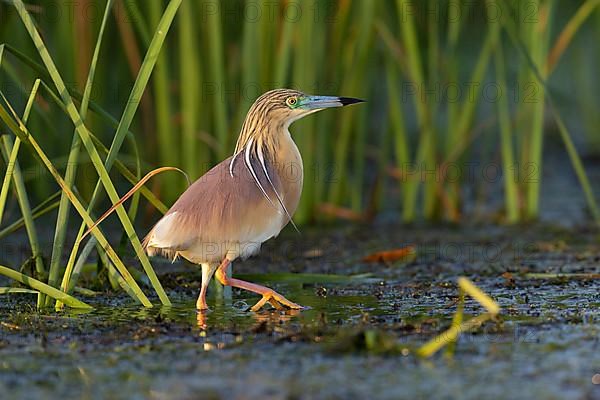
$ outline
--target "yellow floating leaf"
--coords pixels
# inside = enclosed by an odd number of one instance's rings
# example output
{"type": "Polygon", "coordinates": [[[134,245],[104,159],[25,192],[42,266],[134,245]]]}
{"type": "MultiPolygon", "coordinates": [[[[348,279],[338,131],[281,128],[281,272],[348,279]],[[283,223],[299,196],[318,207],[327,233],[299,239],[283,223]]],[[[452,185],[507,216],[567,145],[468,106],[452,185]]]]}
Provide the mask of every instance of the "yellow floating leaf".
{"type": "Polygon", "coordinates": [[[486,294],[468,279],[464,277],[458,277],[458,285],[469,295],[477,301],[484,307],[488,310],[489,314],[496,315],[500,312],[500,306],[490,297],[486,294]]]}
{"type": "MultiPolygon", "coordinates": [[[[497,315],[500,311],[500,306],[490,297],[486,294],[467,278],[463,277],[458,277],[459,293],[459,298],[457,311],[454,316],[451,327],[444,332],[427,342],[416,351],[416,354],[422,357],[430,357],[446,345],[451,345],[456,342],[461,333],[479,326],[486,321],[497,315]],[[467,294],[480,303],[488,312],[463,322],[464,295],[467,294]]],[[[451,349],[447,354],[453,353],[451,349]]]]}
{"type": "Polygon", "coordinates": [[[443,347],[448,344],[456,341],[461,333],[469,330],[480,325],[491,318],[493,316],[489,313],[484,313],[458,325],[453,326],[441,334],[432,339],[422,346],[416,351],[417,355],[424,357],[430,357],[443,347]]]}

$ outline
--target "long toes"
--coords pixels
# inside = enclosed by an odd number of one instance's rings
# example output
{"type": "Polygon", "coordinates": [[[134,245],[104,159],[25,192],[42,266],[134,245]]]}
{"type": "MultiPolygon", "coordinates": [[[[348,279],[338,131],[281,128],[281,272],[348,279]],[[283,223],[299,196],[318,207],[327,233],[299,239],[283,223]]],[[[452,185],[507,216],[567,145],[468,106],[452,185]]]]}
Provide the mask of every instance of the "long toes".
{"type": "Polygon", "coordinates": [[[268,297],[263,297],[253,306],[249,309],[254,312],[255,312],[261,309],[266,303],[269,299],[268,297]]]}
{"type": "Polygon", "coordinates": [[[277,310],[282,310],[285,308],[278,300],[274,298],[271,298],[267,301],[277,310]]]}
{"type": "Polygon", "coordinates": [[[292,302],[284,297],[282,296],[275,296],[275,298],[278,302],[287,307],[293,309],[300,309],[304,308],[304,307],[296,303],[292,302]]]}
{"type": "Polygon", "coordinates": [[[271,304],[274,308],[278,310],[282,310],[286,307],[290,309],[294,309],[298,310],[301,309],[305,309],[305,307],[290,301],[281,295],[277,293],[265,293],[261,299],[253,306],[249,309],[254,312],[255,312],[261,309],[267,302],[271,304]]]}
{"type": "Polygon", "coordinates": [[[286,306],[292,309],[303,309],[307,308],[303,306],[296,303],[291,302],[288,304],[286,304],[286,306]]]}

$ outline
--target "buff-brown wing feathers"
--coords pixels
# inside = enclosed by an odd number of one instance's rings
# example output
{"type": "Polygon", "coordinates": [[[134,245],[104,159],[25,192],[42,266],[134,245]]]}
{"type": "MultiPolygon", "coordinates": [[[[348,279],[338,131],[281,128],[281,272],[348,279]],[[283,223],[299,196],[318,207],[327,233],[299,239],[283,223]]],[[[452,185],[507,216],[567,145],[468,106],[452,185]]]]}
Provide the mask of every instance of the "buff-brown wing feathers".
{"type": "Polygon", "coordinates": [[[268,166],[266,171],[270,170],[271,182],[268,181],[261,167],[257,165],[256,160],[250,159],[252,170],[248,168],[242,156],[234,161],[231,177],[229,169],[231,159],[225,160],[199,179],[187,189],[167,213],[155,226],[144,241],[149,254],[160,254],[172,259],[178,254],[193,251],[212,256],[216,259],[223,256],[226,251],[223,247],[230,243],[262,242],[268,239],[269,234],[277,234],[288,218],[278,204],[271,183],[280,194],[282,187],[276,171],[268,166]],[[263,189],[256,184],[255,175],[263,189]]]}

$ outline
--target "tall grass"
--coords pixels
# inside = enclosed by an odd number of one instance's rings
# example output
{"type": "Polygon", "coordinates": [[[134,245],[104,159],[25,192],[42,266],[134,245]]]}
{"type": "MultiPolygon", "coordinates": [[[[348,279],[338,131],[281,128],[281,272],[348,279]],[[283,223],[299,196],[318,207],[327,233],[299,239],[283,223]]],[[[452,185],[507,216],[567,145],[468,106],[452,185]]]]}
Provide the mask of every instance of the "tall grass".
{"type": "MultiPolygon", "coordinates": [[[[473,158],[483,163],[502,160],[503,222],[517,223],[537,218],[540,213],[544,147],[550,115],[578,178],[593,216],[600,221],[596,200],[573,137],[573,128],[561,116],[561,105],[553,101],[552,81],[584,25],[599,22],[590,18],[600,1],[582,1],[574,14],[558,18],[562,5],[552,0],[527,1],[527,10],[517,0],[486,0],[487,6],[459,0],[395,1],[214,1],[105,1],[96,18],[86,17],[79,4],[63,4],[63,15],[75,15],[73,21],[46,18],[44,3],[29,9],[20,0],[0,3],[0,11],[9,11],[0,28],[0,62],[3,98],[0,109],[3,125],[1,147],[5,163],[0,199],[0,239],[25,226],[38,279],[39,305],[63,304],[74,288],[87,259],[96,252],[114,284],[143,305],[152,305],[130,266],[125,264],[126,248],[111,242],[104,231],[96,226],[88,243],[80,239],[102,210],[117,202],[120,190],[137,183],[144,171],[159,166],[179,167],[195,179],[230,154],[247,109],[259,94],[274,87],[294,87],[312,93],[362,97],[369,101],[364,107],[320,113],[291,127],[304,158],[304,191],[296,218],[298,223],[348,216],[362,220],[391,207],[407,223],[424,219],[460,222],[473,213],[468,191],[478,183],[464,169],[473,158]],[[56,216],[52,246],[40,244],[38,218],[56,216]],[[481,87],[492,81],[505,95],[491,102],[481,87]],[[42,167],[51,174],[29,182],[23,171],[42,167]],[[442,88],[460,87],[464,93],[451,101],[442,88]],[[455,166],[462,168],[460,179],[450,179],[445,173],[455,166]],[[480,84],[470,97],[464,88],[467,83],[480,84]],[[74,242],[67,239],[74,224],[80,224],[74,242]],[[495,19],[492,6],[502,8],[503,19],[495,19]],[[526,103],[527,90],[535,90],[535,101],[526,103]],[[20,215],[13,215],[13,198],[18,203],[20,215]],[[515,103],[509,95],[516,90],[521,94],[515,103]],[[448,11],[463,10],[460,18],[448,11]],[[107,40],[120,45],[105,48],[107,40]],[[73,222],[72,206],[79,216],[73,222]],[[486,142],[493,151],[483,151],[486,142]]],[[[134,226],[140,205],[163,213],[185,187],[181,179],[157,179],[133,198],[129,209],[117,206],[118,223],[161,303],[170,302],[142,248],[134,226]]]]}
{"type": "MultiPolygon", "coordinates": [[[[21,140],[17,137],[14,142],[11,137],[4,135],[2,138],[2,153],[7,163],[5,178],[2,189],[2,194],[0,198],[2,202],[0,206],[3,210],[6,199],[6,194],[10,185],[10,179],[12,175],[15,191],[23,218],[29,241],[35,266],[35,270],[38,276],[43,276],[46,272],[42,258],[41,249],[36,226],[35,226],[29,201],[20,167],[17,160],[17,156],[20,148],[21,140]]],[[[26,108],[23,113],[23,121],[26,122],[30,114],[35,96],[39,86],[39,81],[36,81],[27,102],[26,108]]],[[[44,305],[45,296],[41,291],[38,296],[38,306],[44,305]]],[[[0,53],[0,62],[2,57],[0,53]]],[[[3,95],[3,99],[6,100],[3,95]]]]}
{"type": "MultiPolygon", "coordinates": [[[[85,227],[93,224],[91,210],[103,186],[113,203],[117,203],[119,197],[107,171],[112,167],[119,149],[128,131],[139,101],[159,54],[166,34],[181,2],[173,0],[167,7],[163,16],[159,21],[145,60],[141,66],[139,74],[113,139],[111,147],[104,162],[100,157],[91,134],[78,111],[59,71],[24,5],[21,1],[14,1],[15,9],[34,43],[60,99],[56,99],[71,119],[76,131],[74,137],[69,160],[77,165],[80,142],[86,149],[91,160],[98,173],[99,180],[87,210],[71,190],[71,182],[64,180],[45,153],[29,133],[24,124],[16,115],[10,116],[4,107],[1,116],[3,121],[13,134],[33,147],[35,154],[56,179],[63,191],[63,199],[68,199],[76,208],[84,220],[79,236],[85,227]]],[[[168,305],[170,302],[144,252],[129,217],[123,207],[119,205],[117,212],[130,241],[162,303],[168,305]]],[[[99,251],[109,257],[123,277],[132,296],[146,306],[152,306],[121,260],[108,243],[105,237],[97,228],[93,228],[94,238],[100,245],[99,251]]],[[[107,19],[111,9],[112,1],[107,3],[94,57],[90,69],[81,107],[82,113],[86,114],[99,49],[107,19]]],[[[67,226],[68,208],[61,199],[54,250],[59,252],[65,237],[63,231],[67,226]]],[[[71,254],[70,261],[62,278],[62,293],[69,292],[73,261],[79,244],[79,237],[71,254]]],[[[56,286],[58,279],[58,266],[50,277],[49,283],[56,286]]],[[[55,292],[45,290],[44,294],[48,294],[57,301],[57,306],[61,305],[62,297],[57,297],[55,292]]],[[[13,176],[18,179],[19,169],[15,166],[13,176]]],[[[74,177],[67,170],[67,179],[74,177]]],[[[36,242],[30,237],[30,243],[33,247],[36,242]]],[[[30,208],[22,212],[31,215],[30,208]]],[[[12,147],[6,149],[7,155],[12,151],[12,147]]],[[[5,99],[9,108],[11,104],[5,99]]]]}

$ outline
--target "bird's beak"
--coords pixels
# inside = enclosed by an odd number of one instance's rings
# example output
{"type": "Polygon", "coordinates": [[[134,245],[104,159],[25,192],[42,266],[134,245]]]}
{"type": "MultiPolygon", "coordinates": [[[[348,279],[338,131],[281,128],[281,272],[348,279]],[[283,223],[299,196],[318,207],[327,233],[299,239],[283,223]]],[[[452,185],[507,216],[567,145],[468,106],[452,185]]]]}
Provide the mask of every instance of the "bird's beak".
{"type": "Polygon", "coordinates": [[[352,104],[364,102],[365,101],[360,99],[347,97],[327,96],[306,96],[301,102],[301,107],[310,110],[316,110],[335,107],[340,107],[352,104]]]}

